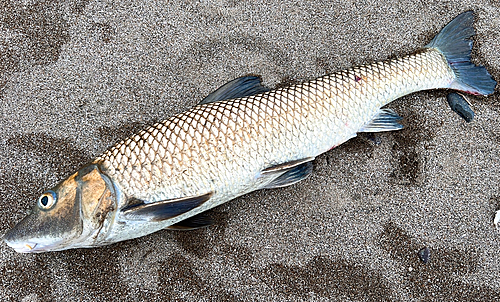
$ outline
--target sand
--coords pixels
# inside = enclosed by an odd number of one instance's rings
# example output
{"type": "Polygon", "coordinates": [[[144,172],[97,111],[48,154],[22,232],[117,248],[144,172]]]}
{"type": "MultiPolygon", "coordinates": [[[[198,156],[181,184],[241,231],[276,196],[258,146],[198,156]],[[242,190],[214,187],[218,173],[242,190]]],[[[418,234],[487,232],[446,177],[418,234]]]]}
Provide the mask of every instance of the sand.
{"type": "MultiPolygon", "coordinates": [[[[360,136],[316,158],[313,176],[291,187],[250,193],[213,210],[214,226],[190,232],[162,231],[145,237],[100,248],[37,254],[18,254],[4,244],[0,245],[0,301],[492,301],[500,299],[500,235],[493,223],[496,211],[500,209],[500,95],[498,91],[490,97],[469,97],[476,115],[473,123],[466,123],[447,106],[446,91],[418,92],[388,105],[403,117],[404,131],[360,136]],[[426,247],[431,251],[427,264],[420,259],[418,251],[426,247]]],[[[337,70],[409,53],[426,44],[442,27],[460,13],[470,9],[475,10],[477,35],[473,56],[476,63],[485,65],[496,80],[500,80],[500,3],[494,0],[310,1],[30,1],[1,0],[0,11],[0,235],[22,219],[42,191],[54,185],[113,144],[149,124],[189,108],[227,81],[248,74],[258,74],[269,87],[311,79],[337,70]]]]}

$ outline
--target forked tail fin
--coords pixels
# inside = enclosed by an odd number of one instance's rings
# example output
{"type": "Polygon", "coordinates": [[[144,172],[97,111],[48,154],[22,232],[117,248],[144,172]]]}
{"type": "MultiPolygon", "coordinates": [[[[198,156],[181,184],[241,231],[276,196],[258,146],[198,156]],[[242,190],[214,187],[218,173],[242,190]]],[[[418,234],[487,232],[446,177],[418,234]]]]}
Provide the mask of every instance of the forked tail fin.
{"type": "Polygon", "coordinates": [[[487,71],[484,66],[476,66],[470,61],[473,42],[471,38],[475,33],[473,26],[474,16],[472,11],[468,11],[459,15],[444,27],[425,48],[435,48],[442,52],[457,77],[450,86],[450,88],[477,95],[487,95],[493,93],[496,85],[496,82],[487,71]]]}

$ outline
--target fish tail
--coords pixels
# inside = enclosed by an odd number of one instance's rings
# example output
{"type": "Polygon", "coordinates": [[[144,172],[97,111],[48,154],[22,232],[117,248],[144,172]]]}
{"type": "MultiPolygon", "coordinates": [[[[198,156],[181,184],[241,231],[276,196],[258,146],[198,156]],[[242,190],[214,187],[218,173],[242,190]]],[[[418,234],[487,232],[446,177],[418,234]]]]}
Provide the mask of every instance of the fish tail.
{"type": "Polygon", "coordinates": [[[471,37],[475,35],[475,31],[473,27],[474,16],[472,11],[468,11],[461,14],[454,19],[441,30],[426,47],[438,49],[445,57],[449,65],[454,72],[456,77],[454,81],[450,84],[449,88],[477,95],[487,95],[493,93],[496,85],[496,82],[487,71],[484,66],[477,66],[471,62],[471,54],[473,43],[471,37]]]}

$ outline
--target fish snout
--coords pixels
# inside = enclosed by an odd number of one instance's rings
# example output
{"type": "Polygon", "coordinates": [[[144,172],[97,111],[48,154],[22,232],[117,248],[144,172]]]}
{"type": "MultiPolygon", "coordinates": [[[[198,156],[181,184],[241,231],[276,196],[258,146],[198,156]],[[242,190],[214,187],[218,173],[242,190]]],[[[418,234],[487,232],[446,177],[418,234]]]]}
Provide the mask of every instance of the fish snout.
{"type": "Polygon", "coordinates": [[[35,247],[38,245],[35,243],[14,243],[5,241],[7,245],[15,250],[16,252],[21,253],[27,253],[36,252],[35,247]]]}
{"type": "Polygon", "coordinates": [[[11,229],[1,238],[8,246],[12,248],[17,252],[21,253],[25,253],[34,252],[38,244],[32,242],[18,241],[14,229],[11,229]]]}

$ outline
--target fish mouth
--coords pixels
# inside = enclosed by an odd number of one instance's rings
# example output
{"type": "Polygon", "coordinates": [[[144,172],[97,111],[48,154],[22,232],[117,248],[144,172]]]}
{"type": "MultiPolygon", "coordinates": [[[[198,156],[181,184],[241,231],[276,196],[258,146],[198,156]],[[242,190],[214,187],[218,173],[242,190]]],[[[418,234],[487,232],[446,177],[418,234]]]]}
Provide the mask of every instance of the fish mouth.
{"type": "Polygon", "coordinates": [[[38,253],[53,249],[56,244],[46,242],[48,243],[39,242],[34,242],[30,240],[20,240],[15,238],[14,239],[9,230],[2,238],[5,243],[14,250],[19,253],[38,253]]]}
{"type": "Polygon", "coordinates": [[[16,252],[21,253],[30,253],[37,252],[41,251],[41,246],[40,246],[36,243],[18,243],[10,242],[5,240],[5,242],[9,247],[13,248],[16,252]]]}

